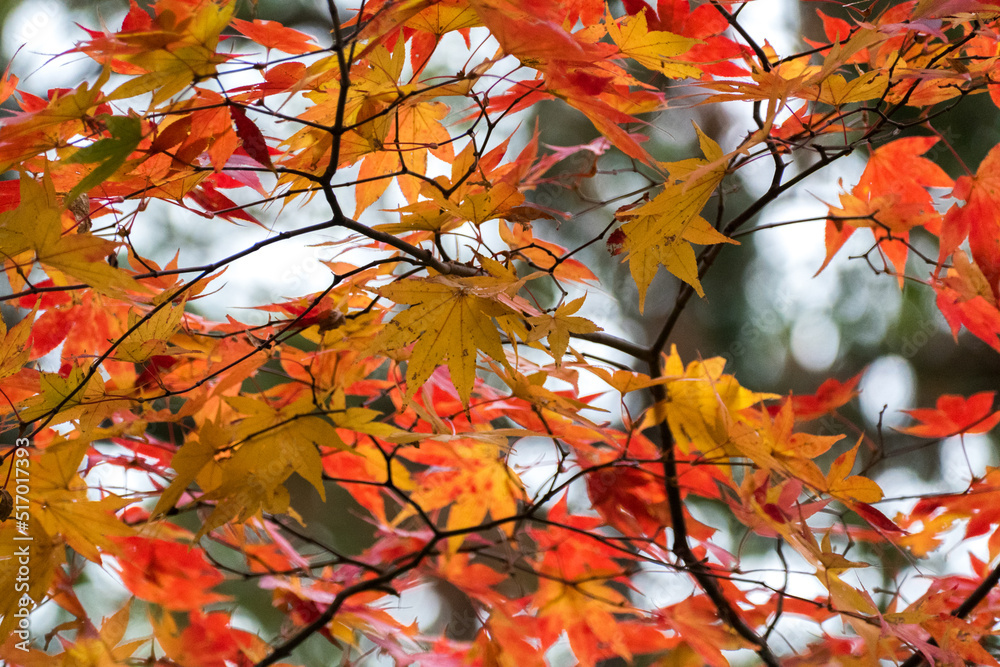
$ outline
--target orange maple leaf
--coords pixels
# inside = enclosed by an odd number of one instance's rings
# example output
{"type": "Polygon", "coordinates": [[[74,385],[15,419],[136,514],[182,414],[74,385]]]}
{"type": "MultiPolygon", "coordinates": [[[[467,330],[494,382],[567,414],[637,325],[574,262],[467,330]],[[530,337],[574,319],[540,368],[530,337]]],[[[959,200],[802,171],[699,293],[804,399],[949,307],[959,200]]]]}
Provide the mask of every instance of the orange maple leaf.
{"type": "MultiPolygon", "coordinates": [[[[847,403],[860,392],[856,388],[863,375],[863,371],[844,382],[831,378],[823,382],[814,394],[809,395],[791,396],[791,402],[797,421],[809,421],[834,411],[847,403]]],[[[778,408],[771,408],[772,413],[776,412],[778,408]]]]}
{"type": "Polygon", "coordinates": [[[927,189],[933,187],[947,188],[953,185],[951,178],[931,160],[922,156],[939,141],[936,137],[923,136],[897,139],[874,150],[859,181],[850,194],[841,196],[842,208],[831,207],[826,226],[826,241],[827,255],[817,274],[821,272],[858,227],[870,227],[881,250],[894,268],[900,287],[903,283],[908,249],[909,228],[922,225],[935,232],[940,224],[940,216],[935,212],[933,199],[927,189]]]}
{"type": "Polygon", "coordinates": [[[209,564],[201,548],[170,540],[145,538],[140,535],[116,539],[122,553],[118,559],[123,583],[137,597],[170,610],[195,610],[209,604],[226,600],[226,596],[214,593],[209,590],[222,582],[224,577],[217,569],[209,564]]]}

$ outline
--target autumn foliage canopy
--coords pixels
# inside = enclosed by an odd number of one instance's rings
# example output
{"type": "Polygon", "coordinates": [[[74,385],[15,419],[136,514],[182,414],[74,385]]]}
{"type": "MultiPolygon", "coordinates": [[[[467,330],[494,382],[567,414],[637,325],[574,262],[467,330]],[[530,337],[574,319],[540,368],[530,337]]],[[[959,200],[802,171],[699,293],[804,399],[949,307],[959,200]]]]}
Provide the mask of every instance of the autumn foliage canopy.
{"type": "MultiPolygon", "coordinates": [[[[93,60],[96,77],[36,95],[18,89],[17,57],[0,80],[0,258],[9,287],[0,339],[0,425],[4,432],[0,537],[0,659],[11,665],[293,665],[319,652],[325,664],[515,665],[628,663],[666,665],[993,664],[1000,609],[1000,468],[982,467],[947,493],[921,496],[890,512],[870,466],[881,457],[879,436],[841,416],[857,398],[860,376],[831,378],[806,396],[778,387],[743,387],[720,356],[681,358],[674,345],[675,326],[688,305],[713,296],[701,283],[720,256],[736,256],[767,205],[850,154],[865,156],[864,172],[827,203],[825,268],[854,234],[868,238],[872,277],[931,292],[956,339],[964,329],[1000,353],[1000,146],[964,173],[949,173],[931,158],[947,153],[936,122],[972,95],[1000,101],[1000,7],[976,0],[816,4],[824,31],[799,53],[779,53],[741,24],[741,5],[722,2],[558,0],[373,0],[351,10],[329,3],[329,32],[317,37],[261,18],[238,19],[235,0],[158,0],[147,9],[134,3],[121,24],[89,29],[61,57],[93,60]],[[274,245],[315,245],[328,271],[327,287],[213,320],[198,314],[198,300],[224,287],[226,269],[274,245]],[[220,244],[207,264],[135,240],[165,212],[228,232],[241,225],[256,241],[220,244]],[[624,271],[652,338],[636,342],[587,309],[615,271],[624,271]],[[315,537],[311,525],[323,516],[351,515],[369,534],[356,549],[315,537]],[[562,147],[541,141],[538,122],[584,118],[596,140],[562,147]],[[689,120],[714,110],[746,124],[736,142],[689,120]],[[100,568],[111,574],[100,595],[122,601],[112,615],[96,614],[86,584],[100,568]],[[941,573],[922,568],[943,546],[980,537],[941,573]],[[729,200],[748,169],[770,184],[749,200],[729,200]],[[768,569],[744,563],[742,541],[750,539],[773,555],[768,569]],[[279,623],[254,625],[261,598],[279,623]],[[645,184],[628,192],[614,180],[626,172],[645,184]],[[916,595],[899,591],[916,572],[925,575],[916,595]],[[675,596],[653,596],[649,583],[666,581],[675,596]],[[583,208],[606,211],[599,225],[579,217],[583,208]],[[434,598],[442,614],[426,619],[420,608],[434,598]],[[879,586],[864,577],[864,567],[883,571],[879,586]]],[[[917,443],[992,431],[1000,420],[994,392],[942,394],[936,405],[912,410],[903,434],[917,443]]]]}

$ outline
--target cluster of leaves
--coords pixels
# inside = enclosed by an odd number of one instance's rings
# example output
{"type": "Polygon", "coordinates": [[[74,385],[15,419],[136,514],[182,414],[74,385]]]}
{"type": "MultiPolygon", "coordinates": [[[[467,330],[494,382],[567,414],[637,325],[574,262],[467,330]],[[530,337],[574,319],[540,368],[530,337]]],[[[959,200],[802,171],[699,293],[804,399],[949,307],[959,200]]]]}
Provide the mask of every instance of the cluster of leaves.
{"type": "MultiPolygon", "coordinates": [[[[891,519],[877,508],[884,492],[858,469],[880,446],[865,435],[812,434],[808,422],[835,413],[855,397],[859,379],[826,382],[813,396],[784,396],[744,389],[717,358],[683,361],[669,345],[675,323],[719,253],[770,202],[845,155],[873,145],[861,180],[830,211],[826,227],[827,262],[859,227],[874,235],[867,259],[876,271],[926,283],[956,335],[962,326],[1000,352],[1000,205],[995,203],[997,147],[974,173],[953,179],[924,155],[937,141],[931,122],[973,93],[998,94],[998,13],[978,0],[922,0],[822,17],[827,40],[785,56],[750,37],[730,3],[626,0],[623,11],[600,0],[373,0],[347,18],[330,2],[331,39],[322,41],[273,22],[236,20],[232,0],[157,0],[149,12],[133,3],[119,30],[93,31],[70,52],[100,65],[97,81],[31,96],[5,71],[0,96],[20,105],[0,126],[0,171],[18,175],[0,183],[0,253],[20,322],[0,332],[0,411],[4,428],[26,451],[6,450],[5,466],[27,453],[29,488],[0,529],[0,654],[7,664],[262,666],[285,660],[309,637],[323,637],[353,661],[374,649],[401,664],[543,665],[559,642],[583,666],[614,658],[717,667],[750,650],[768,666],[783,662],[785,620],[809,624],[795,639],[793,664],[998,664],[983,646],[1000,619],[997,493],[1000,473],[991,467],[955,493],[925,498],[891,519]],[[335,237],[328,288],[261,308],[267,324],[209,321],[187,308],[230,263],[322,231],[335,237]],[[648,183],[575,249],[561,246],[559,224],[571,215],[532,199],[560,162],[579,152],[627,158],[648,183]],[[578,257],[604,239],[609,263],[628,263],[642,307],[661,266],[683,284],[649,346],[620,339],[579,314],[600,280],[578,257]],[[155,201],[211,218],[262,227],[261,240],[203,266],[156,262],[131,239],[155,201]],[[857,542],[923,559],[963,525],[965,538],[989,534],[987,553],[971,562],[973,573],[935,576],[916,600],[868,589],[852,572],[871,564],[846,557],[857,542]],[[650,114],[673,113],[666,91],[682,84],[707,106],[749,101],[747,133],[727,148],[695,126],[697,155],[662,163],[643,144],[650,114]],[[290,493],[302,478],[323,499],[336,488],[348,492],[376,537],[362,552],[349,553],[308,536],[290,493]],[[468,636],[404,624],[390,612],[398,595],[445,581],[469,602],[468,636]],[[513,151],[511,121],[525,118],[543,101],[556,101],[586,116],[603,140],[546,151],[535,133],[513,151]],[[103,622],[91,618],[76,590],[86,563],[116,572],[128,594],[149,604],[146,635],[127,632],[133,599],[103,622]],[[783,586],[749,568],[694,507],[706,507],[772,544],[786,566],[783,586]],[[266,590],[287,623],[272,637],[241,629],[233,617],[243,602],[215,589],[236,578],[266,590]],[[750,164],[769,165],[772,185],[745,209],[727,210],[723,186],[750,164]],[[17,634],[19,609],[58,605],[66,619],[29,645],[17,634]],[[525,485],[511,452],[544,441],[554,464],[545,483],[525,485]],[[265,204],[326,206],[323,222],[307,225],[260,219],[265,204]],[[642,594],[640,576],[687,581],[685,595],[665,603],[642,594]],[[101,482],[114,469],[147,480],[143,490],[114,494],[101,482]],[[914,228],[939,241],[936,259],[910,245],[914,228]],[[18,582],[20,538],[30,538],[27,587],[18,582]],[[402,204],[387,214],[372,207],[389,190],[402,204]],[[602,412],[580,385],[601,387],[602,412]],[[919,254],[924,269],[906,271],[908,254],[919,254]]],[[[913,439],[988,432],[1000,421],[993,392],[941,398],[936,408],[914,411],[913,439]]],[[[573,178],[601,181],[597,168],[573,178]]]]}

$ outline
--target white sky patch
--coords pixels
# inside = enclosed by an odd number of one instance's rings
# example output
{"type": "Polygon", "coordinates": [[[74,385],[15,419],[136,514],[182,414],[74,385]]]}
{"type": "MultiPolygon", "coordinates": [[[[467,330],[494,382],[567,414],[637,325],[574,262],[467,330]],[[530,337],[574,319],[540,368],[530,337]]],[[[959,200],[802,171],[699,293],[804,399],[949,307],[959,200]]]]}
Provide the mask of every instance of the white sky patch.
{"type": "Polygon", "coordinates": [[[421,585],[401,591],[398,599],[395,604],[387,608],[397,620],[406,625],[417,621],[422,629],[426,630],[428,625],[435,623],[443,610],[440,598],[427,585],[421,585]]]}
{"type": "MultiPolygon", "coordinates": [[[[11,70],[20,77],[19,88],[43,96],[50,87],[75,87],[94,69],[93,60],[81,54],[60,58],[56,67],[51,61],[68,46],[87,38],[86,33],[73,23],[78,17],[61,4],[52,0],[22,2],[8,17],[3,26],[3,46],[4,56],[15,59],[11,70]]],[[[109,25],[120,25],[122,13],[108,18],[109,25]]]]}
{"type": "Polygon", "coordinates": [[[912,408],[915,389],[915,375],[912,365],[904,358],[898,355],[881,356],[869,366],[860,383],[861,391],[859,398],[861,410],[865,420],[871,426],[877,424],[880,412],[886,407],[883,419],[883,428],[905,426],[910,418],[898,411],[912,408]]]}
{"type": "Polygon", "coordinates": [[[802,46],[800,34],[798,2],[787,0],[760,0],[753,2],[748,2],[740,6],[739,22],[751,36],[766,35],[768,44],[779,54],[789,54],[801,50],[802,46]]]}
{"type": "Polygon", "coordinates": [[[997,466],[998,458],[994,440],[987,434],[970,434],[962,436],[953,436],[940,441],[941,481],[949,485],[952,492],[964,490],[964,488],[958,488],[960,479],[963,485],[969,484],[974,476],[990,466],[997,466]]]}
{"type": "Polygon", "coordinates": [[[821,372],[830,367],[836,360],[839,348],[840,336],[837,324],[829,317],[821,313],[813,313],[797,318],[791,332],[791,349],[793,357],[800,366],[812,372],[821,372]]]}

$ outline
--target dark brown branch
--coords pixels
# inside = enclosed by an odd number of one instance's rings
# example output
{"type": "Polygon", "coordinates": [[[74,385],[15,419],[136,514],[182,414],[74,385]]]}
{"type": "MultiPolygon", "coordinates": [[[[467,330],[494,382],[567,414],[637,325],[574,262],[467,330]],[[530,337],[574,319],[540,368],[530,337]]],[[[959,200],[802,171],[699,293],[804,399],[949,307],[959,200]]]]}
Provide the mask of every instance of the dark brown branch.
{"type": "MultiPolygon", "coordinates": [[[[768,667],[779,667],[780,663],[765,639],[749,626],[723,592],[715,577],[706,566],[692,551],[688,540],[683,500],[681,494],[674,441],[667,423],[663,421],[659,426],[660,442],[665,478],[664,483],[669,509],[673,536],[672,551],[677,556],[707,595],[718,612],[721,620],[752,645],[760,658],[768,667]]],[[[655,385],[650,389],[655,402],[662,403],[668,399],[663,385],[655,385]]],[[[663,370],[658,356],[650,366],[651,376],[659,377],[663,370]]]]}

